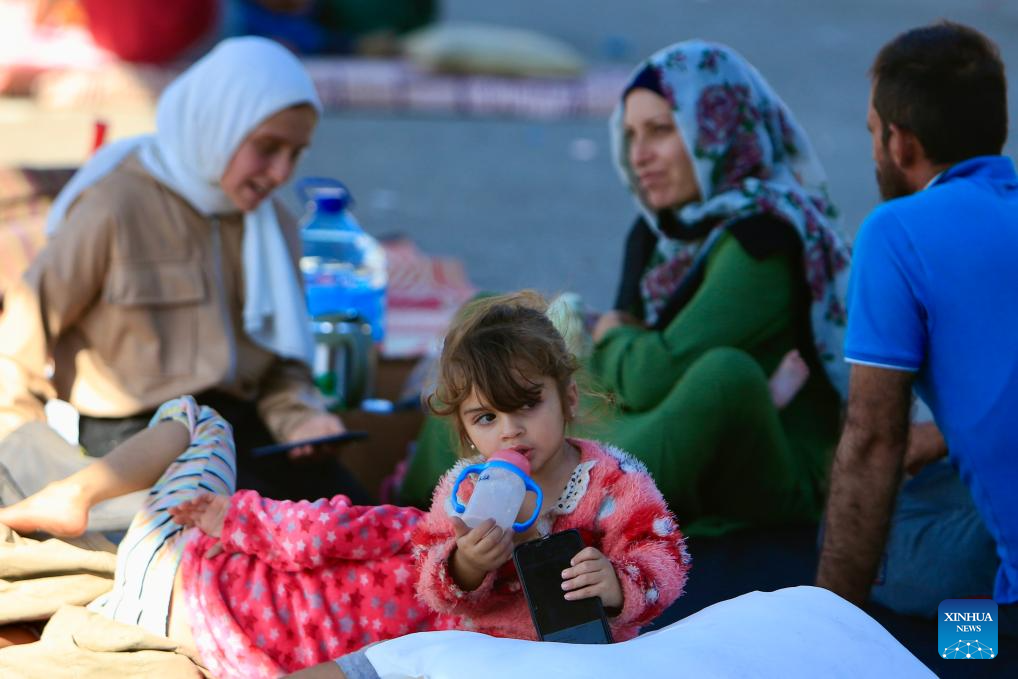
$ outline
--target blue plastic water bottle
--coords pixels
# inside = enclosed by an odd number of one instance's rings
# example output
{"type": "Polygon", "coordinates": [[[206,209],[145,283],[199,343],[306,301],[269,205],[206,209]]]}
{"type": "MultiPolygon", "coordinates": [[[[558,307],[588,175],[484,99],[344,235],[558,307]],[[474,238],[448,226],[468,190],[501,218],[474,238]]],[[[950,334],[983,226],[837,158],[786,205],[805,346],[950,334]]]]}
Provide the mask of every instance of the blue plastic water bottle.
{"type": "Polygon", "coordinates": [[[306,212],[300,223],[303,253],[300,262],[305,284],[309,314],[313,317],[328,315],[358,315],[371,326],[373,339],[377,342],[383,340],[385,323],[384,317],[387,274],[385,252],[376,239],[364,232],[350,211],[352,200],[348,187],[337,180],[313,177],[299,180],[296,191],[307,204],[306,212]]]}

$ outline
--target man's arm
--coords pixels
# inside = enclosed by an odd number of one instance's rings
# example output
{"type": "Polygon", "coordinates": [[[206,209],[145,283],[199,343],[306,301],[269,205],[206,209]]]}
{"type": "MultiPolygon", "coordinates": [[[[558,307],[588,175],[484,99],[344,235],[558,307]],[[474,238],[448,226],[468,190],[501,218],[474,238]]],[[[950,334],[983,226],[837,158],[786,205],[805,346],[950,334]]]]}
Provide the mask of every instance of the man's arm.
{"type": "Polygon", "coordinates": [[[851,374],[847,420],[834,460],[824,536],[816,584],[829,589],[855,604],[862,604],[867,598],[886,539],[895,496],[899,486],[907,443],[913,372],[858,365],[853,365],[851,374]]]}

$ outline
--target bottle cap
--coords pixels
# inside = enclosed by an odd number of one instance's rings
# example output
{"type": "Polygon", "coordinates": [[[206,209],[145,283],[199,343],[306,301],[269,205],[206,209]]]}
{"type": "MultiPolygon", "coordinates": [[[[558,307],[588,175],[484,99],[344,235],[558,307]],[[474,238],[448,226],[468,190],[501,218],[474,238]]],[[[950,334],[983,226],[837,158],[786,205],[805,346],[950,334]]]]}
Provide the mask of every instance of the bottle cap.
{"type": "Polygon", "coordinates": [[[311,190],[313,198],[318,209],[324,212],[331,213],[337,213],[341,212],[346,208],[349,201],[349,194],[345,188],[337,187],[317,187],[311,190]]]}
{"type": "Polygon", "coordinates": [[[492,461],[499,460],[512,465],[520,469],[525,475],[529,476],[531,468],[529,461],[525,456],[512,449],[503,449],[492,454],[487,461],[492,461]]]}

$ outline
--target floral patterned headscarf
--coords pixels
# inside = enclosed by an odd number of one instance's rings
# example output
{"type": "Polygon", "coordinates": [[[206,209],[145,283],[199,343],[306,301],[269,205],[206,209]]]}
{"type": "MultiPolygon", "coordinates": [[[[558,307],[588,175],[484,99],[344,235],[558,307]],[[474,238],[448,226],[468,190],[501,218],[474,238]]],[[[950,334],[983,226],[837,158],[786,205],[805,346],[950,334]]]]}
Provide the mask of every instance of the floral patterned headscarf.
{"type": "Polygon", "coordinates": [[[754,67],[729,47],[701,41],[683,41],[659,51],[636,69],[611,120],[612,147],[615,164],[659,243],[640,284],[648,325],[652,325],[669,298],[704,258],[726,226],[754,214],[770,213],[792,224],[802,241],[805,273],[811,297],[811,324],[817,353],[833,386],[844,397],[847,393],[848,371],[842,355],[846,318],[845,303],[848,279],[849,249],[834,228],[837,212],[828,198],[825,173],[807,137],[786,106],[754,67]],[[673,211],[681,232],[663,230],[659,215],[641,201],[636,177],[629,163],[623,121],[624,96],[645,78],[648,71],[657,76],[658,93],[670,101],[677,127],[690,156],[702,198],[673,211]],[[715,224],[706,235],[697,226],[715,224]],[[688,237],[681,236],[682,229],[689,229],[688,237]]]}

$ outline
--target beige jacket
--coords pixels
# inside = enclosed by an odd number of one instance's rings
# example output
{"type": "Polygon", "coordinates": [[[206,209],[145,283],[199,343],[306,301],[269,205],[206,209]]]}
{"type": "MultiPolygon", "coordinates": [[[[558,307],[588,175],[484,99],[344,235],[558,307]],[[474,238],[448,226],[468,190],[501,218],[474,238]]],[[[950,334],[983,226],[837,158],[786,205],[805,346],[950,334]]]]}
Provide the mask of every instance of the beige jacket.
{"type": "MultiPolygon", "coordinates": [[[[0,323],[0,437],[26,421],[44,419],[43,402],[56,396],[68,401],[84,414],[99,417],[124,417],[151,410],[170,398],[217,388],[242,398],[257,400],[258,412],[277,439],[323,408],[306,365],[277,356],[255,344],[243,331],[244,289],[242,259],[243,222],[239,214],[209,220],[196,212],[186,201],[147,174],[134,156],[82,193],[68,213],[67,222],[51,240],[19,282],[6,291],[0,323]]],[[[293,219],[279,215],[296,264],[297,240],[293,219]]]]}

